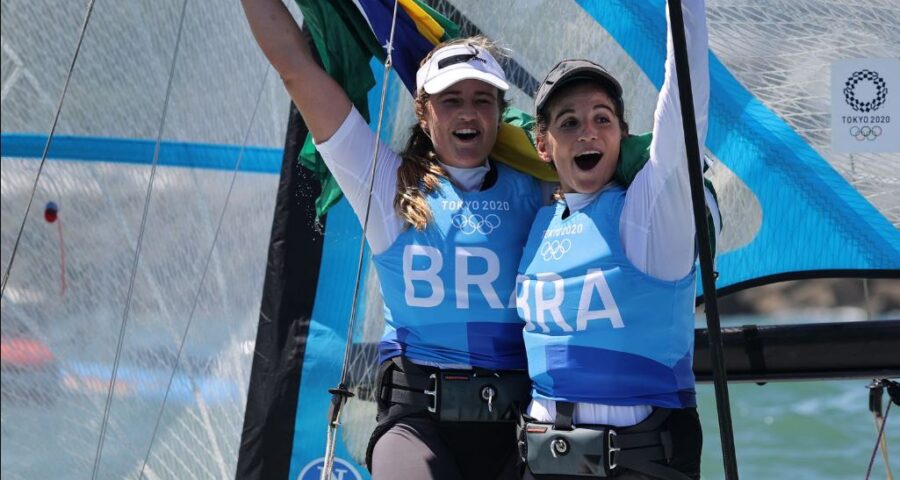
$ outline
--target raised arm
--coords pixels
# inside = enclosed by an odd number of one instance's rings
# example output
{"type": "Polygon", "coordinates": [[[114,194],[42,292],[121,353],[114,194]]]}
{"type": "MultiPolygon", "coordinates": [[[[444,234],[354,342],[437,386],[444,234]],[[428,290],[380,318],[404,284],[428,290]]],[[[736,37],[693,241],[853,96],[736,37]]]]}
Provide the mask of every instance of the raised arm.
{"type": "Polygon", "coordinates": [[[242,0],[242,5],[255,39],[265,55],[281,77],[287,91],[300,112],[314,139],[320,143],[329,139],[343,122],[351,110],[352,104],[343,89],[320,67],[316,64],[309,46],[292,15],[281,0],[242,0]]]}
{"type": "MultiPolygon", "coordinates": [[[[670,16],[667,8],[667,52],[664,83],[661,89],[655,113],[653,135],[654,140],[651,144],[651,161],[661,166],[661,170],[668,172],[675,171],[687,179],[682,113],[677,78],[670,16]]],[[[697,134],[701,155],[700,164],[707,131],[709,94],[710,90],[708,56],[708,31],[706,23],[705,4],[704,0],[682,0],[682,7],[684,19],[686,41],[697,134]]]]}
{"type": "MultiPolygon", "coordinates": [[[[677,280],[690,272],[695,260],[695,232],[682,122],[682,112],[677,81],[670,20],[667,10],[667,52],[664,83],[661,88],[654,116],[653,138],[650,149],[650,160],[638,174],[629,189],[620,229],[626,254],[635,266],[652,276],[665,280],[677,280]]],[[[702,153],[707,131],[709,94],[708,37],[704,0],[682,0],[698,142],[702,153]]]]}
{"type": "Polygon", "coordinates": [[[375,135],[361,115],[353,110],[353,106],[344,90],[315,61],[308,43],[291,14],[281,0],[241,0],[253,34],[265,55],[280,75],[288,92],[304,119],[326,164],[361,221],[365,218],[369,207],[370,183],[372,190],[371,217],[366,230],[366,237],[375,254],[387,249],[400,233],[402,224],[395,214],[392,204],[396,189],[396,170],[400,162],[396,154],[385,145],[380,148],[374,184],[371,176],[374,151],[375,135]]]}

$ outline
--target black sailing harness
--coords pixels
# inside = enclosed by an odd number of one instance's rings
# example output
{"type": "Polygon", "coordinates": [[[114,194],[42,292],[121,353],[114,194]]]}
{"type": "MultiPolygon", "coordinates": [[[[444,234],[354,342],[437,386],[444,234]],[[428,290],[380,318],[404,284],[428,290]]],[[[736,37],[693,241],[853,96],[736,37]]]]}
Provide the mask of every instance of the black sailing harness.
{"type": "Polygon", "coordinates": [[[558,401],[556,405],[557,414],[554,423],[542,423],[524,415],[518,427],[519,450],[520,456],[534,475],[563,475],[596,478],[616,477],[623,468],[666,480],[689,480],[688,476],[671,467],[657,462],[667,462],[671,460],[673,452],[671,432],[666,428],[666,422],[672,410],[663,408],[655,408],[649,417],[637,425],[626,427],[617,427],[602,425],[581,425],[575,427],[572,421],[575,404],[558,401]]]}
{"type": "Polygon", "coordinates": [[[416,364],[401,356],[397,356],[383,363],[378,371],[376,400],[378,405],[377,425],[369,442],[366,455],[366,465],[371,467],[372,452],[378,439],[400,419],[412,415],[424,415],[440,422],[496,422],[513,423],[518,420],[520,408],[530,400],[531,381],[526,371],[496,371],[478,368],[461,370],[440,369],[416,364]]]}

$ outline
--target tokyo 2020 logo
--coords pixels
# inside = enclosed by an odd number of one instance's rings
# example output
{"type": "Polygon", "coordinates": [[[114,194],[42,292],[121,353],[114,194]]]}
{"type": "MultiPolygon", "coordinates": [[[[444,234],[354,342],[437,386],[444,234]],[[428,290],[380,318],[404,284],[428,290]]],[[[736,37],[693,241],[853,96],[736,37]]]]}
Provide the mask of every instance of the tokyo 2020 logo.
{"type": "Polygon", "coordinates": [[[540,254],[545,261],[556,260],[560,259],[571,249],[572,245],[571,240],[567,239],[560,240],[562,241],[554,240],[548,241],[543,244],[540,250],[540,254]]]}
{"type": "Polygon", "coordinates": [[[831,68],[831,148],[836,153],[893,153],[900,152],[900,126],[897,121],[900,116],[900,97],[897,92],[900,85],[900,58],[849,58],[836,61],[831,68]]]}
{"type": "Polygon", "coordinates": [[[860,127],[854,126],[850,128],[849,132],[855,139],[859,141],[866,140],[872,141],[879,137],[882,133],[882,128],[877,125],[871,127],[867,125],[860,127]]]}
{"type": "Polygon", "coordinates": [[[452,225],[460,230],[463,234],[470,235],[477,233],[484,235],[488,235],[501,225],[500,217],[495,214],[489,214],[485,216],[478,214],[466,214],[462,213],[454,215],[451,219],[452,225]]]}
{"type": "Polygon", "coordinates": [[[843,91],[846,103],[854,110],[860,112],[872,112],[878,110],[885,102],[888,91],[885,80],[876,72],[866,69],[854,72],[846,81],[843,91]],[[873,90],[864,98],[860,98],[864,92],[857,91],[865,86],[869,86],[873,90]]]}

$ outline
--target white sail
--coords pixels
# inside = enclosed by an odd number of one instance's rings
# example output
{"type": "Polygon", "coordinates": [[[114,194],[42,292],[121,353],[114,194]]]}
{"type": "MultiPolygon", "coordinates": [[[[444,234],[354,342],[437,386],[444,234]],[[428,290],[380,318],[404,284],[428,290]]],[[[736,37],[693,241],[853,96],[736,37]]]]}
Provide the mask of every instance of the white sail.
{"type": "Polygon", "coordinates": [[[2,13],[2,268],[8,269],[17,236],[21,233],[2,300],[3,369],[2,440],[3,478],[133,478],[141,471],[145,478],[227,478],[233,476],[237,458],[289,102],[277,76],[269,73],[237,3],[207,4],[203,2],[36,2],[3,0],[2,13]],[[46,161],[34,188],[43,150],[67,79],[68,83],[46,161]],[[58,204],[58,219],[50,224],[43,216],[47,202],[58,204]],[[90,3],[92,9],[77,58],[70,69],[90,3]],[[158,162],[148,198],[153,160],[158,162]],[[33,189],[35,201],[24,217],[33,189]]]}

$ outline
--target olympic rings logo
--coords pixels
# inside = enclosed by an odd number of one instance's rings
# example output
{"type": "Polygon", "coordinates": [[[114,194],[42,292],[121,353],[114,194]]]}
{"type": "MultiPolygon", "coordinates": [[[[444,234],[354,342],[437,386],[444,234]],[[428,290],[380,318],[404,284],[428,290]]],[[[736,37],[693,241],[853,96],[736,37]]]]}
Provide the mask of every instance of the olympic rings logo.
{"type": "Polygon", "coordinates": [[[563,239],[562,241],[554,240],[544,243],[541,248],[540,253],[542,257],[545,261],[558,260],[562,258],[571,248],[572,244],[570,239],[563,239]]]}
{"type": "Polygon", "coordinates": [[[846,103],[855,111],[866,112],[875,111],[883,105],[886,99],[887,89],[885,80],[880,77],[878,73],[863,69],[852,74],[845,83],[845,87],[843,91],[846,103]],[[869,101],[861,101],[857,99],[855,93],[857,85],[863,81],[870,82],[875,88],[875,97],[869,101]]]}
{"type": "Polygon", "coordinates": [[[456,214],[451,219],[452,225],[460,230],[463,234],[470,235],[477,233],[484,235],[488,235],[500,226],[501,222],[500,218],[495,214],[489,214],[485,216],[478,214],[456,214]]]}
{"type": "Polygon", "coordinates": [[[855,126],[851,127],[849,131],[850,135],[859,141],[867,140],[872,141],[879,137],[882,133],[882,128],[877,125],[873,127],[867,126],[859,127],[855,126]]]}

